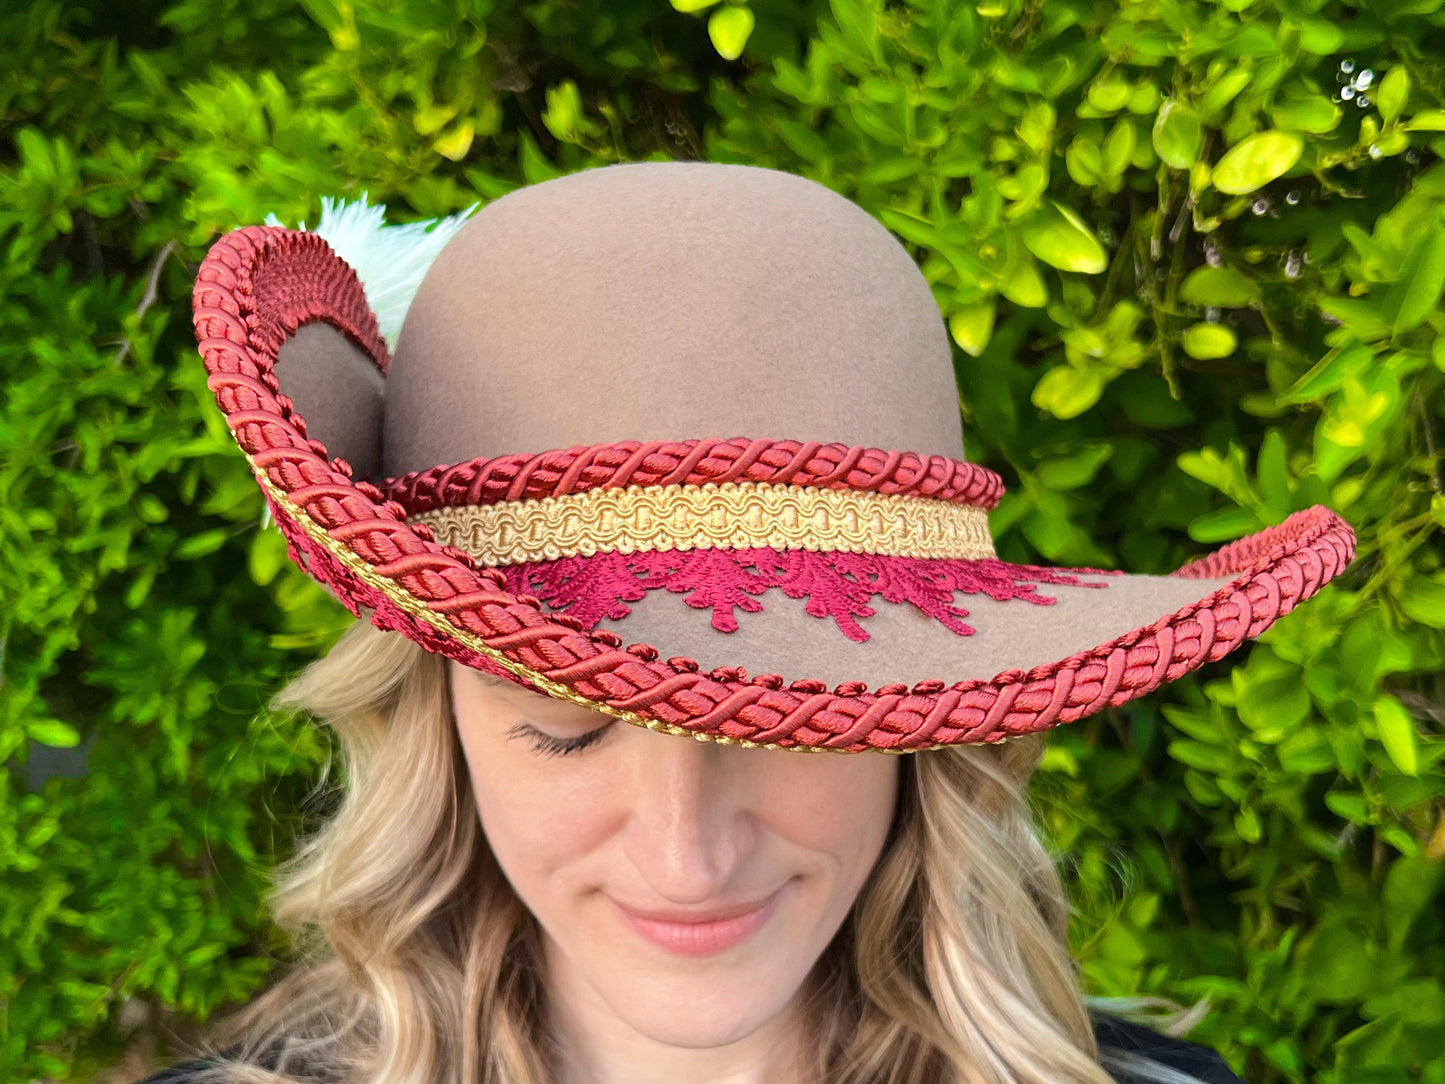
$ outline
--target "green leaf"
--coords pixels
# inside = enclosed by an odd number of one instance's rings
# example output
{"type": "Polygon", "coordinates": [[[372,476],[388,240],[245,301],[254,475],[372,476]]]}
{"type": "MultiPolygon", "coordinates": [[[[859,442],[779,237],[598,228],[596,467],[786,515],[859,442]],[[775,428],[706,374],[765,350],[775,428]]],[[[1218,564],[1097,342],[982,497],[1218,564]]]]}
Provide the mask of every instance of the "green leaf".
{"type": "Polygon", "coordinates": [[[543,123],[555,138],[570,142],[584,123],[584,110],[580,89],[573,79],[565,79],[545,90],[545,107],[542,114],[543,123]]]}
{"type": "Polygon", "coordinates": [[[40,744],[55,748],[70,748],[76,746],[80,740],[78,732],[70,725],[58,719],[37,719],[27,722],[25,729],[27,736],[40,744]]]}
{"type": "Polygon", "coordinates": [[[1401,701],[1385,693],[1373,704],[1373,712],[1379,738],[1396,767],[1404,774],[1414,776],[1418,775],[1418,757],[1416,723],[1401,701]]]}
{"type": "Polygon", "coordinates": [[[1415,114],[1400,126],[1407,130],[1445,131],[1445,110],[1423,110],[1415,114]]]}
{"type": "Polygon", "coordinates": [[[1105,175],[1118,176],[1124,172],[1132,159],[1137,141],[1137,134],[1133,121],[1126,117],[1120,117],[1105,140],[1102,147],[1102,164],[1105,175]]]}
{"type": "Polygon", "coordinates": [[[1388,337],[1390,330],[1380,313],[1381,303],[1371,298],[1365,299],[1338,297],[1321,297],[1318,301],[1319,309],[1334,317],[1365,343],[1388,337]]]}
{"type": "Polygon", "coordinates": [[[300,0],[300,5],[313,20],[324,29],[333,33],[341,29],[343,21],[336,7],[334,0],[300,0]]]}
{"type": "Polygon", "coordinates": [[[1260,491],[1268,510],[1281,520],[1290,513],[1290,478],[1288,464],[1288,450],[1284,439],[1278,429],[1270,428],[1261,443],[1257,461],[1257,475],[1260,491]]]}
{"type": "Polygon", "coordinates": [[[1445,875],[1445,864],[1420,857],[1398,859],[1392,863],[1386,877],[1381,896],[1382,901],[1389,912],[1403,919],[1409,919],[1427,913],[1445,875]]]}
{"type": "MultiPolygon", "coordinates": [[[[1445,628],[1445,572],[1438,571],[1428,577],[1418,575],[1409,579],[1398,600],[1402,611],[1410,620],[1434,628],[1445,628]]],[[[1439,501],[1445,508],[1445,498],[1435,497],[1439,501]]]]}
{"type": "Polygon", "coordinates": [[[416,111],[413,117],[413,127],[419,135],[426,136],[434,135],[456,115],[457,110],[455,106],[443,104],[436,104],[416,111]]]}
{"type": "Polygon", "coordinates": [[[1322,18],[1311,18],[1303,21],[1300,28],[1300,47],[1306,52],[1319,56],[1329,56],[1339,51],[1344,42],[1344,32],[1336,22],[1322,18]]]}
{"type": "Polygon", "coordinates": [[[1035,256],[1047,263],[1062,270],[1094,274],[1104,271],[1108,265],[1106,252],[1094,233],[1076,212],[1055,200],[1049,200],[1052,210],[1041,208],[1022,229],[1024,243],[1035,256]]]}
{"type": "Polygon", "coordinates": [[[1371,823],[1372,819],[1365,796],[1357,792],[1331,791],[1325,794],[1324,799],[1326,807],[1339,816],[1353,824],[1364,825],[1371,823]]]}
{"type": "Polygon", "coordinates": [[[1198,107],[1202,119],[1213,119],[1242,91],[1249,85],[1253,73],[1249,67],[1241,65],[1228,68],[1219,76],[1198,101],[1198,107]]]}
{"type": "Polygon", "coordinates": [[[1071,141],[1065,153],[1065,164],[1070,177],[1079,185],[1088,187],[1097,185],[1105,172],[1102,151],[1097,141],[1081,133],[1071,141]]]}
{"type": "Polygon", "coordinates": [[[1222,746],[1184,739],[1177,739],[1169,743],[1168,750],[1170,757],[1182,764],[1216,775],[1225,775],[1235,769],[1234,759],[1230,750],[1222,746]]]}
{"type": "Polygon", "coordinates": [[[949,329],[954,340],[965,352],[975,357],[979,356],[987,345],[993,330],[997,305],[993,298],[963,306],[952,313],[949,318],[949,329]]]}
{"type": "Polygon", "coordinates": [[[1256,810],[1247,807],[1239,811],[1234,818],[1235,829],[1241,841],[1250,844],[1258,843],[1262,835],[1262,829],[1256,810]]]}
{"type": "Polygon", "coordinates": [[[925,164],[923,160],[915,155],[894,155],[878,157],[863,172],[864,179],[873,184],[891,184],[919,173],[925,164]]]}
{"type": "Polygon", "coordinates": [[[1022,307],[1031,308],[1042,308],[1048,303],[1049,297],[1048,290],[1037,265],[1033,260],[1022,258],[1014,271],[999,284],[1000,293],[1011,302],[1022,307]]]}
{"type": "Polygon", "coordinates": [[[1075,417],[1092,407],[1100,398],[1107,383],[1105,372],[1100,369],[1082,370],[1069,365],[1060,365],[1046,372],[1032,391],[1031,400],[1034,405],[1062,419],[1075,417]]]}
{"type": "Polygon", "coordinates": [[[457,125],[453,130],[434,141],[432,145],[438,154],[453,161],[460,161],[467,156],[475,137],[475,129],[472,121],[468,120],[457,125]]]}
{"type": "Polygon", "coordinates": [[[1227,266],[1212,266],[1205,264],[1196,268],[1187,275],[1181,284],[1180,295],[1186,301],[1204,307],[1245,307],[1260,298],[1260,290],[1256,283],[1238,270],[1227,266]]]}
{"type": "Polygon", "coordinates": [[[1252,192],[1283,175],[1297,163],[1303,151],[1304,141],[1299,135],[1289,132],[1270,130],[1249,135],[1229,150],[1213,168],[1212,183],[1221,192],[1238,195],[1252,192]]]}
{"type": "Polygon", "coordinates": [[[1188,535],[1196,541],[1207,544],[1216,544],[1227,541],[1233,541],[1260,530],[1265,526],[1253,509],[1238,507],[1217,509],[1199,516],[1192,520],[1188,527],[1188,535]]]}
{"type": "Polygon", "coordinates": [[[1349,377],[1358,375],[1361,369],[1372,362],[1374,354],[1370,347],[1358,342],[1352,342],[1347,346],[1334,348],[1322,358],[1287,389],[1279,394],[1279,401],[1295,403],[1316,400],[1336,389],[1349,377]]]}
{"type": "Polygon", "coordinates": [[[1056,490],[1071,490],[1090,483],[1102,465],[1110,458],[1114,450],[1112,445],[1105,443],[1087,447],[1071,455],[1057,457],[1041,462],[1035,472],[1035,479],[1046,488],[1056,490]]]}
{"type": "Polygon", "coordinates": [[[1381,316],[1397,333],[1418,327],[1435,308],[1445,287],[1445,227],[1437,222],[1415,243],[1406,261],[1402,276],[1386,293],[1381,308],[1381,316]]]}
{"type": "Polygon", "coordinates": [[[1036,100],[1029,103],[1016,129],[1018,136],[1028,148],[1039,155],[1047,155],[1050,146],[1052,134],[1057,121],[1056,111],[1050,102],[1036,100]]]}
{"type": "Polygon", "coordinates": [[[1330,100],[1320,95],[1283,102],[1275,106],[1270,115],[1278,128],[1320,134],[1331,132],[1337,127],[1343,115],[1342,110],[1330,100]]]}
{"type": "Polygon", "coordinates": [[[285,539],[278,528],[258,529],[252,536],[248,554],[248,567],[253,582],[260,586],[265,586],[271,582],[289,559],[285,539]]]}
{"type": "Polygon", "coordinates": [[[1098,113],[1108,115],[1123,109],[1132,94],[1130,86],[1115,76],[1111,75],[1101,80],[1097,80],[1090,85],[1087,92],[1087,101],[1098,113]]]}
{"type": "Polygon", "coordinates": [[[225,543],[232,533],[232,529],[224,527],[200,532],[181,540],[172,551],[171,557],[176,560],[186,560],[198,558],[215,552],[225,543]]]}
{"type": "Polygon", "coordinates": [[[1367,940],[1361,931],[1348,925],[1342,916],[1321,925],[1300,945],[1299,977],[1312,997],[1328,1002],[1351,1003],[1360,998],[1369,987],[1374,973],[1374,963],[1362,949],[1367,940]]]}
{"type": "Polygon", "coordinates": [[[1203,143],[1202,125],[1197,114],[1187,106],[1174,99],[1166,99],[1160,108],[1153,127],[1152,138],[1153,147],[1163,162],[1176,169],[1189,169],[1198,159],[1203,143]]]}
{"type": "Polygon", "coordinates": [[[1191,357],[1202,360],[1222,358],[1231,355],[1237,347],[1237,335],[1231,328],[1219,324],[1207,323],[1199,323],[1187,328],[1183,333],[1181,339],[1184,350],[1191,357]]]}
{"type": "Polygon", "coordinates": [[[1375,104],[1382,120],[1388,123],[1396,119],[1403,111],[1409,95],[1409,78],[1404,65],[1396,64],[1387,71],[1375,92],[1374,97],[1375,104]]]}
{"type": "Polygon", "coordinates": [[[755,16],[748,6],[729,4],[716,11],[709,17],[708,30],[710,38],[719,55],[728,60],[736,60],[741,54],[755,24],[755,16]]]}

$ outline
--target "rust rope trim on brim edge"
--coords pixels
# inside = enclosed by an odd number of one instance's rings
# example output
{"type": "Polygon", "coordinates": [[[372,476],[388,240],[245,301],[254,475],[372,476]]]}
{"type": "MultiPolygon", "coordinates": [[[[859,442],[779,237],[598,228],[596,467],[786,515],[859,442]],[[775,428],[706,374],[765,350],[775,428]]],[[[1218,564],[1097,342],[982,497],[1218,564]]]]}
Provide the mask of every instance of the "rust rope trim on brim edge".
{"type": "Polygon", "coordinates": [[[1354,553],[1354,536],[1347,523],[1322,505],[1296,513],[1279,526],[1231,547],[1231,558],[1271,545],[1266,557],[1205,598],[1109,642],[1055,663],[947,685],[940,681],[884,685],[870,695],[862,682],[844,682],[829,696],[822,682],[795,681],[785,691],[779,674],[746,680],[738,668],[718,668],[705,677],[692,660],[676,658],[657,666],[655,649],[639,644],[620,652],[621,638],[607,631],[583,631],[564,614],[544,615],[538,600],[497,590],[496,570],[478,570],[463,552],[442,550],[403,522],[405,511],[395,500],[379,505],[325,458],[325,446],[304,436],[304,423],[280,393],[271,368],[285,336],[312,319],[324,319],[361,341],[374,323],[354,276],[318,238],[252,226],[219,240],[204,263],[194,291],[196,331],[217,401],[276,509],[327,567],[313,579],[340,570],[346,579],[336,585],[353,604],[362,596],[374,596],[384,619],[411,621],[423,644],[450,641],[555,695],[651,729],[770,748],[911,751],[1041,730],[1135,698],[1239,647],[1340,571],[1354,553]],[[290,277],[263,284],[284,313],[256,312],[248,258],[289,260],[290,277]],[[291,491],[308,491],[324,520],[286,498],[291,491]],[[325,532],[324,518],[351,529],[345,543],[325,532]],[[525,652],[546,663],[549,676],[516,657],[525,652]],[[460,623],[469,619],[487,631],[485,638],[460,623]],[[584,683],[598,690],[595,697],[575,691],[584,683]],[[409,585],[434,596],[430,606],[409,585]],[[730,728],[741,733],[705,733],[708,728],[730,728]],[[338,500],[335,486],[354,490],[338,500]],[[808,724],[815,719],[833,724],[821,729],[808,724]]]}

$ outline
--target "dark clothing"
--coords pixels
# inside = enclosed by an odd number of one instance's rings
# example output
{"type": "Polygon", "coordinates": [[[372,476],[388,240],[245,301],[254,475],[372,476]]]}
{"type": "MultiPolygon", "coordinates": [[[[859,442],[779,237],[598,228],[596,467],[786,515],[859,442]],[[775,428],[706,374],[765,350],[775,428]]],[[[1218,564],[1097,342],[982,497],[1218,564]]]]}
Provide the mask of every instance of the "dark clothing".
{"type": "MultiPolygon", "coordinates": [[[[1209,1048],[1183,1040],[1166,1037],[1144,1026],[1127,1022],[1112,1016],[1095,1016],[1095,1035],[1101,1049],[1143,1055],[1175,1070],[1190,1074],[1203,1084],[1244,1084],[1229,1068],[1221,1056],[1209,1048]]],[[[178,1065],[149,1078],[140,1084],[189,1084],[195,1071],[203,1062],[193,1061],[178,1065]]],[[[1116,1084],[1144,1084],[1143,1079],[1136,1075],[1115,1073],[1116,1084]]]]}
{"type": "MultiPolygon", "coordinates": [[[[1230,1069],[1224,1059],[1215,1051],[1202,1045],[1164,1036],[1145,1026],[1127,1022],[1115,1017],[1096,1015],[1094,1019],[1094,1035],[1102,1051],[1110,1050],[1143,1055],[1171,1068],[1191,1075],[1205,1084],[1245,1084],[1230,1069]]],[[[1138,1076],[1116,1074],[1117,1084],[1137,1084],[1138,1076]]]]}

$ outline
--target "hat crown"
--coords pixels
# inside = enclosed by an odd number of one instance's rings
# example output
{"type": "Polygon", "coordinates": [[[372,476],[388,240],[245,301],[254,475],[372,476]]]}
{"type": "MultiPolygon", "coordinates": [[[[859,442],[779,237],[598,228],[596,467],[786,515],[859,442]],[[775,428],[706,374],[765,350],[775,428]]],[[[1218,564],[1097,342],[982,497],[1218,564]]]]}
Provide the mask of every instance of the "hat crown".
{"type": "Polygon", "coordinates": [[[833,442],[964,458],[950,342],[930,286],[904,247],[865,210],[819,183],[781,171],[750,166],[701,162],[645,162],[594,168],[516,190],[488,204],[440,252],[411,305],[386,379],[381,474],[390,477],[475,458],[629,440],[680,440],[710,436],[833,442]]]}

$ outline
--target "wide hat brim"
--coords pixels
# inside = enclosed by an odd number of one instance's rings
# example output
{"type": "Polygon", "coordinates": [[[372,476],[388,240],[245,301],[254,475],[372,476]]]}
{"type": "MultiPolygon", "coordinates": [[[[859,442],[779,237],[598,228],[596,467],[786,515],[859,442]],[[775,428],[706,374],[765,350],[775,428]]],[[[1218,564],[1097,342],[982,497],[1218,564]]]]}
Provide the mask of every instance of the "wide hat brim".
{"type": "Polygon", "coordinates": [[[603,623],[585,624],[508,585],[508,574],[436,539],[431,529],[407,520],[416,510],[382,492],[417,494],[420,487],[361,481],[307,429],[275,371],[280,349],[301,327],[319,320],[336,329],[385,372],[390,358],[361,285],[347,265],[315,234],[272,227],[246,227],[219,239],[200,268],[193,294],[194,325],[210,388],[268,501],[294,560],[354,613],[473,668],[507,676],[536,690],[645,727],[725,743],[799,749],[912,751],[938,745],[993,742],[1059,725],[1128,702],[1238,649],[1338,575],[1354,556],[1355,536],[1346,521],[1325,507],[1314,506],[1159,577],[1108,572],[1108,589],[1082,600],[1089,586],[1050,576],[1051,593],[1081,596],[1056,609],[969,597],[972,617],[985,617],[992,648],[1006,643],[1016,664],[1000,668],[997,654],[969,654],[967,642],[881,612],[875,620],[893,625],[902,681],[819,680],[826,662],[847,666],[846,646],[809,634],[807,614],[739,643],[738,656],[704,668],[695,659],[719,638],[692,638],[650,596],[624,624],[631,643],[603,623]],[[802,672],[787,673],[768,663],[785,658],[802,672]],[[668,640],[648,643],[651,629],[668,640]]]}

